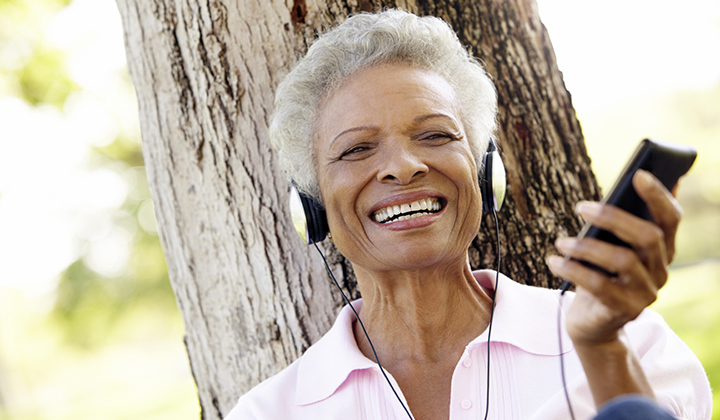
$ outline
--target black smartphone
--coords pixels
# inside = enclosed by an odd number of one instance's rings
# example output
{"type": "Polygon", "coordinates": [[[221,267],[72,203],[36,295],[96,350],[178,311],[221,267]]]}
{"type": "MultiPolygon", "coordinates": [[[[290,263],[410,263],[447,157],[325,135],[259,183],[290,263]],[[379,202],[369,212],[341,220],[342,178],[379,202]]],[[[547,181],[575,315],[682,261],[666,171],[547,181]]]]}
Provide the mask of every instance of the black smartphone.
{"type": "MultiPolygon", "coordinates": [[[[681,176],[688,172],[696,158],[697,152],[694,147],[680,144],[656,140],[644,139],[640,143],[610,190],[602,199],[601,203],[614,205],[646,220],[653,220],[652,216],[644,201],[638,196],[632,184],[632,179],[637,169],[643,169],[653,174],[668,190],[672,190],[681,176]]],[[[579,233],[577,238],[592,237],[620,246],[630,247],[630,245],[619,239],[614,234],[586,223],[579,233]]],[[[585,265],[610,276],[616,275],[585,261],[580,261],[585,265]]],[[[564,282],[561,288],[566,290],[569,285],[564,282]]]]}

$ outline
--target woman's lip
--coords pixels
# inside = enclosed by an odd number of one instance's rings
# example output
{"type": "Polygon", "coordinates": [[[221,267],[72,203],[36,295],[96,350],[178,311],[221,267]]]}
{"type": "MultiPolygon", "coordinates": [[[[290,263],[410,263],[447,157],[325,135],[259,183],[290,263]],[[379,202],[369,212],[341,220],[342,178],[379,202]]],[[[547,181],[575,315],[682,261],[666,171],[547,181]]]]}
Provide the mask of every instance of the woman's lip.
{"type": "Polygon", "coordinates": [[[425,198],[438,198],[445,203],[447,202],[446,198],[442,195],[432,191],[426,190],[421,190],[419,191],[411,192],[395,195],[381,200],[373,205],[367,214],[372,220],[372,215],[377,211],[384,208],[395,205],[409,204],[410,203],[425,198]]]}

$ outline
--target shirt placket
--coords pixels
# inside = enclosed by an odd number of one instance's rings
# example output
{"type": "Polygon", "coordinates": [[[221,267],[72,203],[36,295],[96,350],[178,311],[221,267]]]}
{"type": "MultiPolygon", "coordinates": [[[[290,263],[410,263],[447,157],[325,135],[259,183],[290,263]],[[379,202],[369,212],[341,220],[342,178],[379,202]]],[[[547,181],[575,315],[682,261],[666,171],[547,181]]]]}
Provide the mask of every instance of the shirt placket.
{"type": "Polygon", "coordinates": [[[480,383],[477,379],[478,371],[484,369],[473,356],[480,349],[466,349],[457,365],[453,375],[451,392],[450,415],[450,420],[475,420],[479,418],[480,411],[484,406],[484,402],[478,399],[480,383]]]}

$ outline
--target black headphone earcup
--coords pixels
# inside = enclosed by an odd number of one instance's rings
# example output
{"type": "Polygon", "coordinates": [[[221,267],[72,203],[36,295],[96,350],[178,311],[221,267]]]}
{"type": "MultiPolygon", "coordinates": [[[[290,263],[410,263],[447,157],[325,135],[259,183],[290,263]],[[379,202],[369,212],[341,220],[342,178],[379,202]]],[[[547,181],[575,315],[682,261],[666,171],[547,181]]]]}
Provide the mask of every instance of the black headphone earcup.
{"type": "Polygon", "coordinates": [[[309,213],[308,220],[308,244],[322,241],[327,237],[329,230],[326,212],[322,205],[312,197],[302,194],[301,197],[305,202],[304,204],[307,208],[309,213]]]}
{"type": "Polygon", "coordinates": [[[321,204],[312,197],[299,191],[295,185],[292,184],[290,194],[290,207],[291,215],[295,229],[303,240],[308,244],[319,242],[325,239],[329,231],[326,212],[321,204]]]}
{"type": "Polygon", "coordinates": [[[499,211],[504,201],[506,190],[506,174],[505,169],[494,141],[491,141],[483,158],[483,174],[480,180],[480,187],[482,196],[483,210],[485,212],[499,211]]]}

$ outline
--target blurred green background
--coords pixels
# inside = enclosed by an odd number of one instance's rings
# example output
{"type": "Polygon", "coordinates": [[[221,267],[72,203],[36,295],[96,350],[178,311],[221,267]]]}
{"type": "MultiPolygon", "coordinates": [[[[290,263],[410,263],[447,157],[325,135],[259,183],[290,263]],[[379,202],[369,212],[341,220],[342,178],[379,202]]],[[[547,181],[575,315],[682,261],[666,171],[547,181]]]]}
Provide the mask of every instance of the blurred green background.
{"type": "MultiPolygon", "coordinates": [[[[199,408],[182,341],[183,326],[174,301],[159,243],[141,154],[137,106],[126,69],[120,18],[112,0],[0,0],[0,420],[69,419],[199,419],[199,408]]],[[[602,185],[607,188],[641,137],[653,137],[695,145],[700,153],[692,173],[683,180],[679,198],[686,212],[678,239],[679,249],[669,283],[654,306],[701,359],[716,390],[720,388],[720,305],[712,304],[720,299],[720,39],[720,6],[716,0],[663,1],[609,0],[600,6],[566,0],[539,0],[541,15],[551,34],[557,57],[583,127],[593,166],[602,185]]],[[[720,409],[715,408],[714,419],[720,419],[720,409]]]]}

